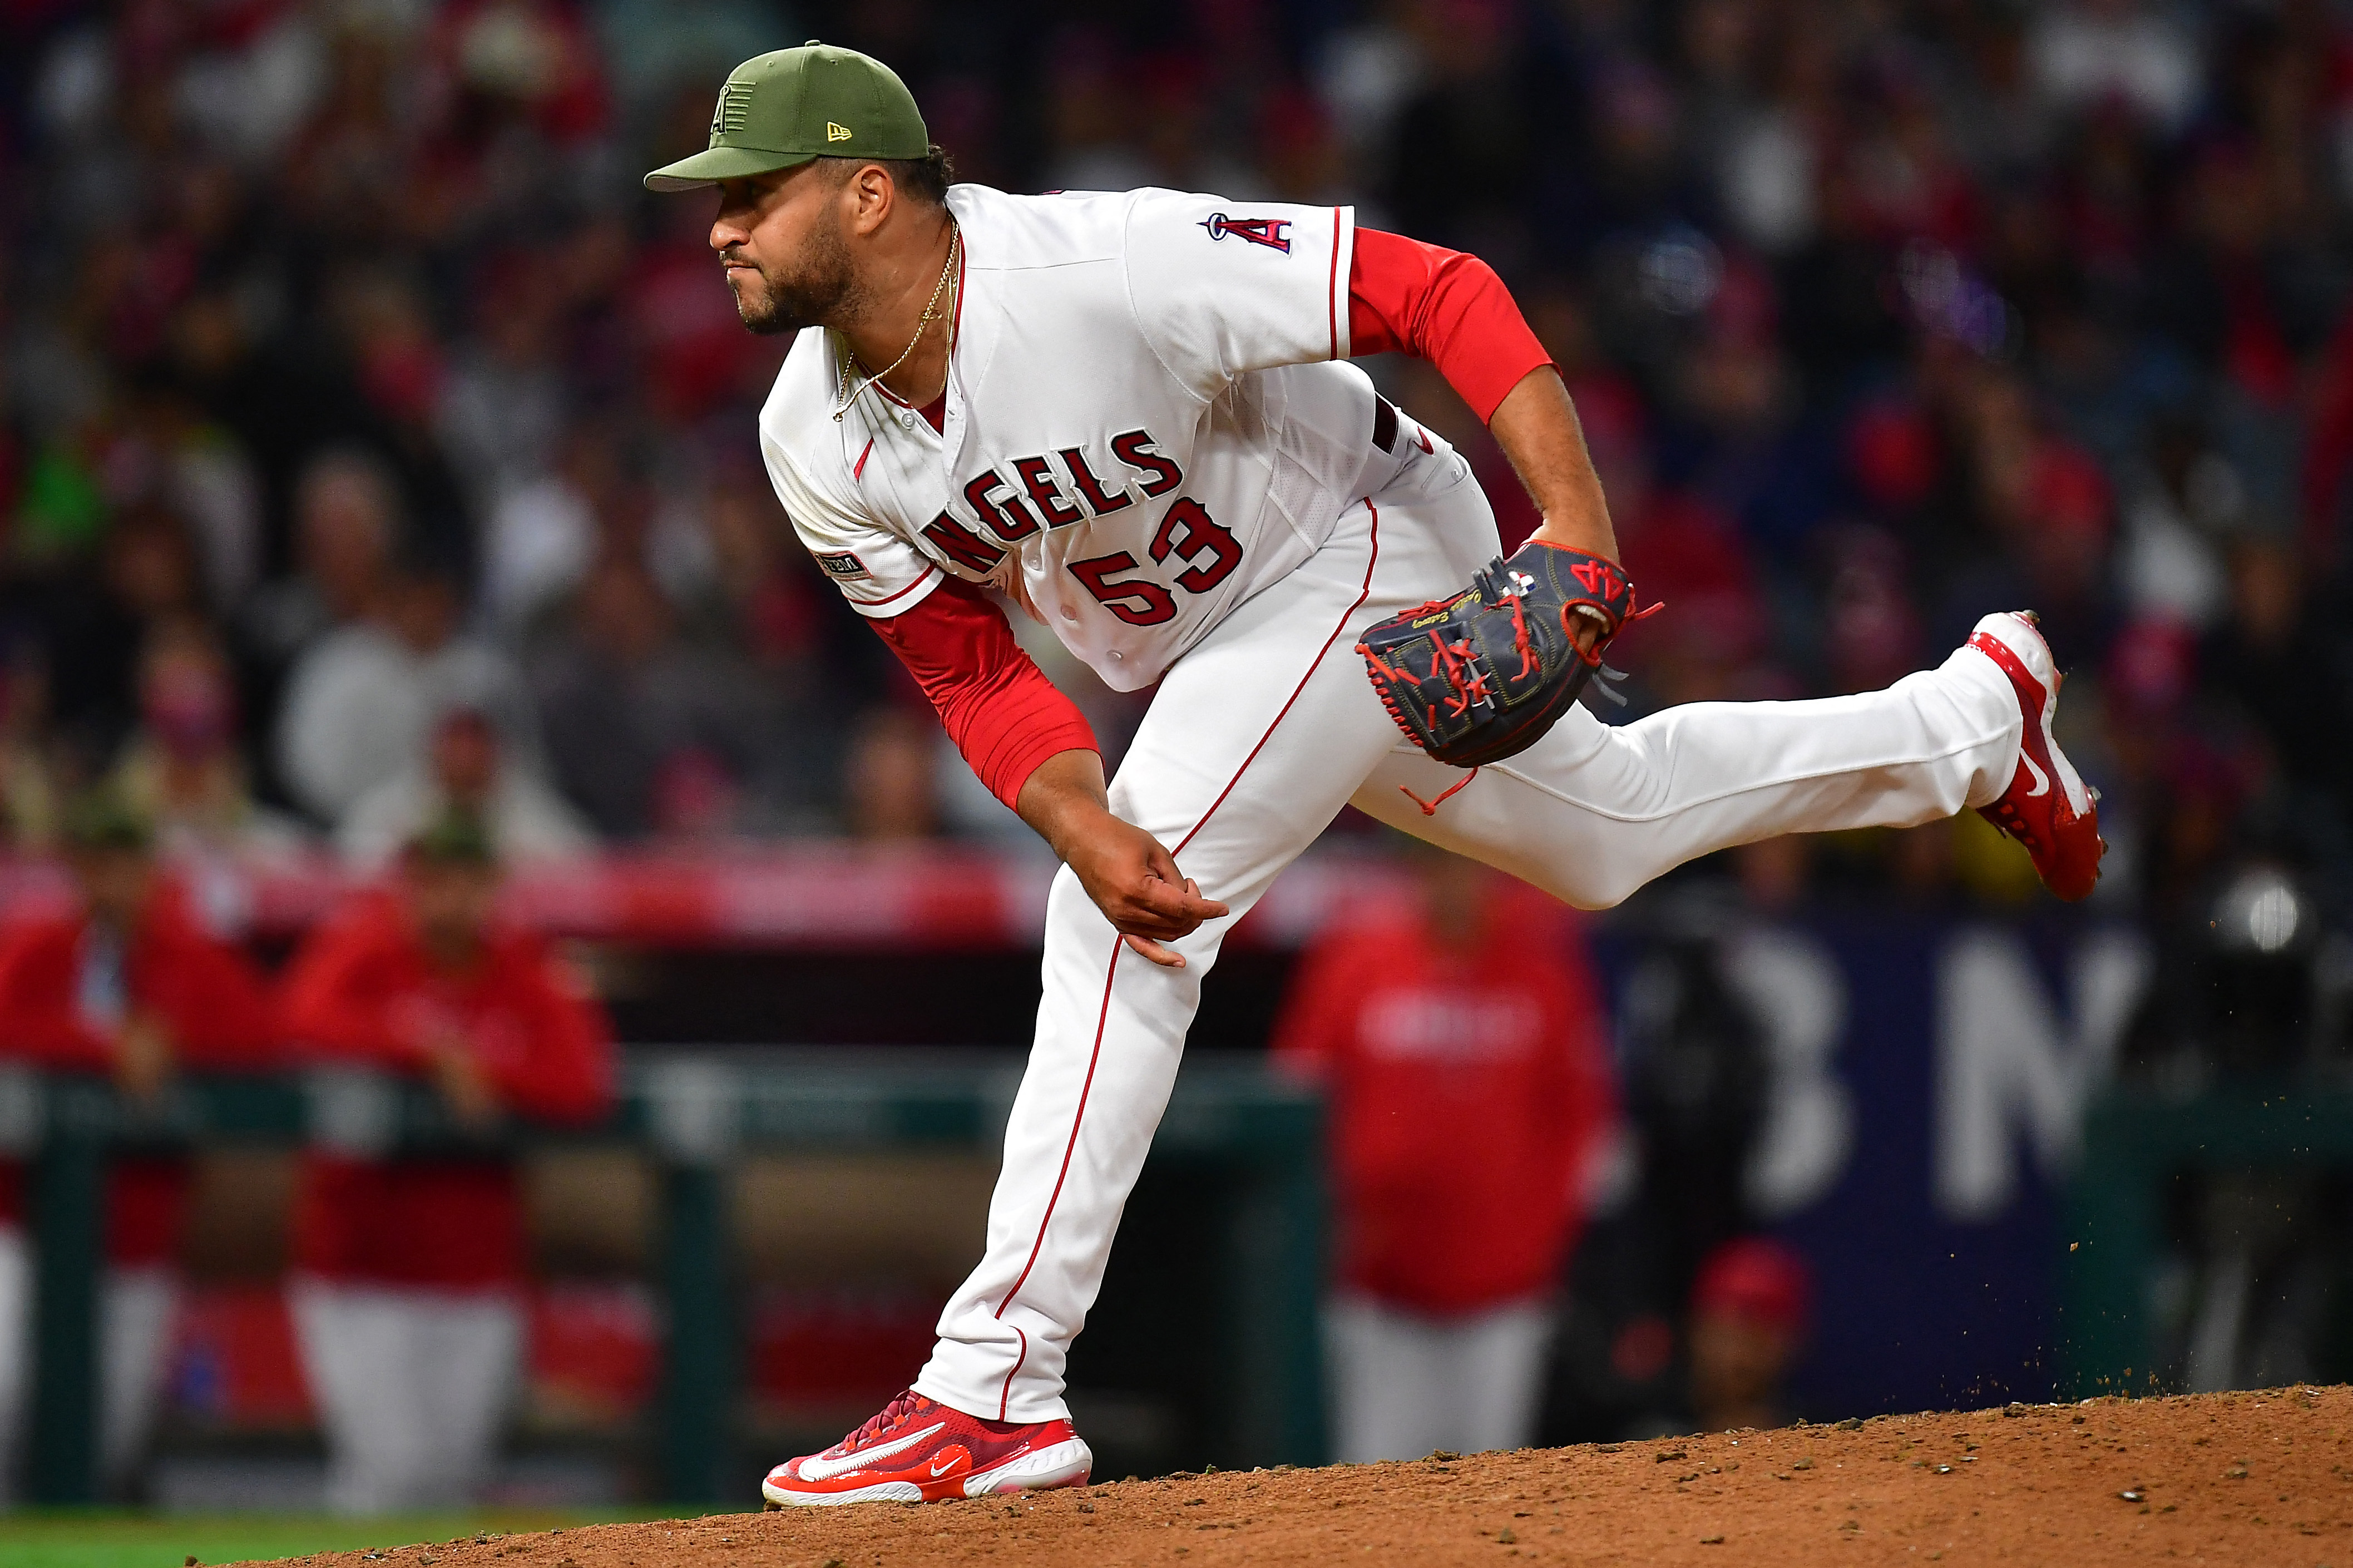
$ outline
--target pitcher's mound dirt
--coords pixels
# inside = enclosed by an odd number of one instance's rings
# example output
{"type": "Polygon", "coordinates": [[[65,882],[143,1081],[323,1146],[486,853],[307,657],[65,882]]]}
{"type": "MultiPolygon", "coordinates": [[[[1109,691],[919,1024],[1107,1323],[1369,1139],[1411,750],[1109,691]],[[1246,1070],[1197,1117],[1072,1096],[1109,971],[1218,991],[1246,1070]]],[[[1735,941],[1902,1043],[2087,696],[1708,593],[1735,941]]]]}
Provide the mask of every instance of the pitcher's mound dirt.
{"type": "MultiPolygon", "coordinates": [[[[1183,1476],[1031,1496],[925,1505],[872,1504],[491,1537],[387,1551],[374,1560],[394,1568],[898,1568],[980,1562],[1029,1565],[1452,1564],[1528,1559],[1564,1564],[1693,1564],[1709,1568],[1830,1563],[2054,1564],[2087,1568],[2169,1561],[2223,1568],[2353,1568],[2353,1389],[2297,1387],[2262,1393],[2032,1406],[1356,1467],[1183,1476]]],[[[360,1568],[362,1558],[319,1556],[312,1568],[360,1568]]]]}

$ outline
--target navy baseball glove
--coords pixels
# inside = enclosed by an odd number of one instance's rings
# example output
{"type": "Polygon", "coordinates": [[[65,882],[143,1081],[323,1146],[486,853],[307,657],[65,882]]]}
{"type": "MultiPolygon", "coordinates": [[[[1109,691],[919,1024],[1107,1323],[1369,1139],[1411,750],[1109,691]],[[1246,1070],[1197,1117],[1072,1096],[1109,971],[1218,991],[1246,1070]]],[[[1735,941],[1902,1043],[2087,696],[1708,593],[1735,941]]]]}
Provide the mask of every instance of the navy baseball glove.
{"type": "Polygon", "coordinates": [[[1356,645],[1375,688],[1401,730],[1435,760],[1472,769],[1519,753],[1540,739],[1567,710],[1601,664],[1600,651],[1626,623],[1657,608],[1637,610],[1633,586],[1619,565],[1603,557],[1533,541],[1479,573],[1467,591],[1377,622],[1356,645]],[[1576,634],[1579,618],[1592,619],[1601,633],[1589,654],[1579,652],[1576,634]]]}

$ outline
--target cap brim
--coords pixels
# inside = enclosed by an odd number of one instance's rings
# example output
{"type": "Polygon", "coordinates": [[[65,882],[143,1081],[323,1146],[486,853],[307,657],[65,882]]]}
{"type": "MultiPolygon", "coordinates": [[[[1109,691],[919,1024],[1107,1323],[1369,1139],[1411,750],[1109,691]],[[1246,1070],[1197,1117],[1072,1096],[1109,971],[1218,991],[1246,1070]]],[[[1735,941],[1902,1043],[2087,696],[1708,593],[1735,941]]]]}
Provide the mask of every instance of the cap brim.
{"type": "Polygon", "coordinates": [[[793,167],[812,160],[818,154],[786,153],[718,145],[647,174],[642,182],[649,190],[663,193],[681,192],[704,187],[723,180],[746,177],[793,167]]]}

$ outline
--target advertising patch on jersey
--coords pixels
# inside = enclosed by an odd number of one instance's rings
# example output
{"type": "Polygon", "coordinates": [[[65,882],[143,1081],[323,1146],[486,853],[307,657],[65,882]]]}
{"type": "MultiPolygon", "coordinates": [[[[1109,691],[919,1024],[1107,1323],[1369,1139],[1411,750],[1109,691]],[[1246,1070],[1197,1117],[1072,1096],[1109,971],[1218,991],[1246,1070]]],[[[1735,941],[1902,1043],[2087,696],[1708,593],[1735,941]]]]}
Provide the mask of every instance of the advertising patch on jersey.
{"type": "Polygon", "coordinates": [[[1229,235],[1253,244],[1288,254],[1293,247],[1288,233],[1292,220],[1262,217],[1231,217],[1221,212],[1213,214],[1200,224],[1213,240],[1221,240],[1229,235]]]}
{"type": "Polygon", "coordinates": [[[827,575],[838,581],[870,579],[871,574],[859,557],[851,552],[815,552],[815,559],[827,575]]]}

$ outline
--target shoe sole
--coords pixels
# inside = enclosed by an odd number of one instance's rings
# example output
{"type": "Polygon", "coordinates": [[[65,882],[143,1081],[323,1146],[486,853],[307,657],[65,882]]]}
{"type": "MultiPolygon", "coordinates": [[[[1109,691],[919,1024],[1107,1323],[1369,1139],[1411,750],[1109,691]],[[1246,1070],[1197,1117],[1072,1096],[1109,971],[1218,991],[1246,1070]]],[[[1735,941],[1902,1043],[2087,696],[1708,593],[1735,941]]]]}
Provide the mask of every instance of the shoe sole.
{"type": "MultiPolygon", "coordinates": [[[[962,1496],[974,1497],[1084,1486],[1092,1471],[1092,1454],[1083,1440],[1074,1437],[1015,1458],[987,1470],[963,1477],[962,1496]]],[[[764,1480],[761,1492],[770,1511],[791,1507],[824,1507],[870,1501],[920,1502],[927,1500],[923,1487],[914,1480],[893,1479],[840,1491],[820,1492],[786,1490],[764,1480]]]]}

